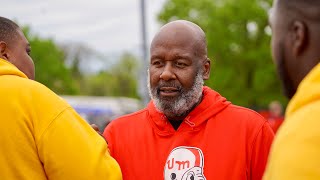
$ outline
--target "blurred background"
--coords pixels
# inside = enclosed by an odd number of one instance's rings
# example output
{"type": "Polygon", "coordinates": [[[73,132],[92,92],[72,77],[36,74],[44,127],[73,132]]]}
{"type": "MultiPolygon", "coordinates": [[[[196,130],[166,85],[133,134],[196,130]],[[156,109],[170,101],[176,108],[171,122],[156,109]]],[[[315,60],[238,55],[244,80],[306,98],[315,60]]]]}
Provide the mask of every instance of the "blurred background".
{"type": "Polygon", "coordinates": [[[288,102],[282,94],[280,84],[273,65],[270,50],[271,29],[268,25],[268,12],[272,4],[272,0],[110,0],[93,0],[89,1],[79,0],[11,0],[2,3],[0,16],[4,16],[13,20],[23,27],[25,34],[31,44],[32,50],[31,55],[36,65],[36,80],[44,84],[67,100],[89,123],[98,123],[101,129],[115,117],[141,109],[149,101],[146,86],[147,76],[146,72],[148,61],[149,45],[154,35],[163,24],[176,19],[186,19],[196,23],[206,31],[209,57],[212,61],[211,78],[205,84],[217,91],[235,104],[245,106],[261,112],[265,117],[269,116],[268,105],[275,100],[285,107],[288,102]]]}

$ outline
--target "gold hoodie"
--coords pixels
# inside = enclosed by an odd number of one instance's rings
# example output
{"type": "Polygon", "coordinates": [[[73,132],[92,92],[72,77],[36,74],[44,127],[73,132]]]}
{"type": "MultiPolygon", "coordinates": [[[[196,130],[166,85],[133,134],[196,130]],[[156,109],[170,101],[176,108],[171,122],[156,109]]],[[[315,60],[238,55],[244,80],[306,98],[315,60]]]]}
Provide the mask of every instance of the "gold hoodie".
{"type": "Polygon", "coordinates": [[[43,180],[47,179],[58,180],[95,180],[99,179],[110,180],[116,180],[121,179],[121,173],[117,162],[109,155],[108,148],[103,138],[98,135],[66,102],[47,88],[39,83],[28,79],[23,73],[10,63],[0,58],[0,165],[0,179],[7,180],[43,180]]]}
{"type": "Polygon", "coordinates": [[[264,178],[266,180],[320,180],[320,64],[318,64],[303,80],[299,86],[297,92],[289,104],[286,113],[285,121],[276,136],[274,143],[272,147],[266,172],[264,178]]]}

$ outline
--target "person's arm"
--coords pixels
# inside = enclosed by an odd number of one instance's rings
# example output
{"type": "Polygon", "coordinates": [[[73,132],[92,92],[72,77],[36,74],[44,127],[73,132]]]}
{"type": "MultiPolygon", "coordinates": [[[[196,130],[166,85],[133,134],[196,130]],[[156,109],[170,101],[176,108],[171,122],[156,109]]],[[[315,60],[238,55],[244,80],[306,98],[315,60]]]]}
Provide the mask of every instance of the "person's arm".
{"type": "Polygon", "coordinates": [[[75,111],[70,108],[68,108],[55,117],[51,123],[43,133],[37,145],[39,155],[44,167],[44,169],[47,175],[48,179],[81,179],[85,180],[94,179],[119,180],[122,179],[120,168],[115,160],[109,154],[107,145],[104,139],[89,126],[75,111]]]}
{"type": "Polygon", "coordinates": [[[273,131],[270,126],[266,121],[255,138],[254,142],[253,142],[251,158],[251,176],[250,174],[251,180],[261,180],[266,166],[267,161],[270,148],[273,141],[274,135],[273,131]]]}

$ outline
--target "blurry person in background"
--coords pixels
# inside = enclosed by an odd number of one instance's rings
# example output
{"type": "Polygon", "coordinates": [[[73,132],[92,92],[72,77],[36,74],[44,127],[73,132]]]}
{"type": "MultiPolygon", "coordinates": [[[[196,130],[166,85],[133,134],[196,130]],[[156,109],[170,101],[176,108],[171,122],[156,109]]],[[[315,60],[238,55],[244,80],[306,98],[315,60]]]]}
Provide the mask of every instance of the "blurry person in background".
{"type": "Polygon", "coordinates": [[[108,179],[116,180],[121,179],[121,173],[118,165],[114,159],[109,155],[107,145],[102,137],[101,137],[63,100],[43,85],[34,81],[34,65],[30,55],[31,47],[18,25],[6,18],[0,16],[0,119],[1,123],[0,130],[0,140],[1,144],[0,153],[0,175],[1,179],[12,180],[43,180],[50,179],[55,180],[70,179],[84,180],[95,179],[108,179]]]}
{"type": "Polygon", "coordinates": [[[269,105],[269,113],[267,117],[266,117],[270,125],[274,132],[275,134],[283,122],[284,118],[283,113],[283,108],[280,102],[278,101],[272,101],[269,105]]]}
{"type": "Polygon", "coordinates": [[[272,48],[273,58],[284,87],[285,93],[290,100],[285,115],[285,120],[278,132],[272,148],[264,180],[299,180],[304,179],[313,180],[320,179],[320,113],[320,10],[320,0],[275,0],[270,16],[270,23],[272,30],[272,48]]]}
{"type": "Polygon", "coordinates": [[[145,109],[119,118],[113,121],[108,125],[103,134],[108,142],[111,154],[118,162],[122,170],[124,179],[154,180],[193,179],[223,180],[236,179],[258,180],[262,178],[270,147],[274,134],[266,120],[256,112],[232,104],[218,93],[210,88],[203,85],[205,80],[210,77],[210,60],[207,56],[207,47],[205,34],[199,26],[189,21],[177,20],[163,26],[153,39],[150,50],[151,55],[149,67],[148,84],[149,93],[152,100],[145,109]]]}

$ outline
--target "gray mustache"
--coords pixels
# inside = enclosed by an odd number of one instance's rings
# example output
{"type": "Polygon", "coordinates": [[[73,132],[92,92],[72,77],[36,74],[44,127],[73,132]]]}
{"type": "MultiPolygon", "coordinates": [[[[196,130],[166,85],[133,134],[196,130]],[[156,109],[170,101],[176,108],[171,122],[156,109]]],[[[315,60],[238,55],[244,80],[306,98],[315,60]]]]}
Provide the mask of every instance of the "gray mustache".
{"type": "Polygon", "coordinates": [[[155,88],[157,92],[158,93],[159,93],[161,88],[164,87],[176,88],[177,90],[181,92],[182,90],[182,86],[176,83],[164,82],[160,82],[158,86],[155,88]]]}
{"type": "Polygon", "coordinates": [[[176,84],[170,83],[161,83],[163,84],[159,84],[157,87],[157,90],[160,90],[160,88],[165,87],[175,88],[179,90],[179,91],[183,88],[181,86],[176,84]]]}

